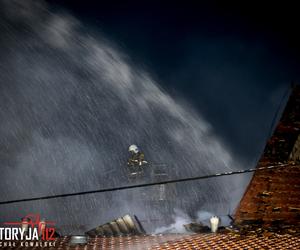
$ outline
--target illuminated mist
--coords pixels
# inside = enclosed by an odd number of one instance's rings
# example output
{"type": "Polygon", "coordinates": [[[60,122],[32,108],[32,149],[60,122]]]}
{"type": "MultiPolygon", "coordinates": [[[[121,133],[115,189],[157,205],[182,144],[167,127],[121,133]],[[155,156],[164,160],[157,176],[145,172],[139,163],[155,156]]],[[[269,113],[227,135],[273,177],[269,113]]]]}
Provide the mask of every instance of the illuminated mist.
{"type": "MultiPolygon", "coordinates": [[[[235,161],[229,152],[214,133],[210,124],[185,101],[173,97],[161,88],[144,69],[132,63],[129,56],[104,35],[97,35],[87,32],[82,24],[69,14],[57,10],[53,10],[41,1],[1,1],[1,33],[0,96],[0,151],[2,180],[0,184],[1,200],[7,200],[90,190],[133,183],[128,178],[126,169],[127,147],[133,143],[139,145],[145,153],[147,160],[152,163],[166,164],[167,179],[180,178],[248,168],[235,161]]],[[[18,219],[28,213],[40,213],[45,217],[57,222],[57,226],[62,233],[81,233],[96,226],[128,213],[137,215],[147,232],[154,232],[157,227],[166,227],[174,222],[175,211],[179,211],[187,218],[196,219],[199,210],[220,216],[232,213],[238,202],[249,180],[250,175],[218,178],[170,185],[165,188],[171,192],[166,201],[161,202],[156,199],[157,187],[137,189],[19,204],[2,205],[0,209],[1,221],[18,219]]],[[[135,181],[141,183],[154,180],[152,174],[146,174],[144,177],[135,181]]]]}

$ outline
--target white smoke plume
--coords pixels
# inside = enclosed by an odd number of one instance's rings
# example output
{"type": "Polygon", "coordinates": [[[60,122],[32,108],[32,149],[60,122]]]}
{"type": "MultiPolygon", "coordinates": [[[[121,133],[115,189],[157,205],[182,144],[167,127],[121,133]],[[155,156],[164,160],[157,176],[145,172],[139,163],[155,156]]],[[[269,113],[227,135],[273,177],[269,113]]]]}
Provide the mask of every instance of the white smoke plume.
{"type": "Polygon", "coordinates": [[[192,222],[192,219],[187,216],[184,212],[179,210],[175,210],[174,212],[173,219],[175,222],[168,226],[164,226],[156,229],[154,232],[154,234],[162,234],[179,233],[188,233],[184,226],[192,222]]]}

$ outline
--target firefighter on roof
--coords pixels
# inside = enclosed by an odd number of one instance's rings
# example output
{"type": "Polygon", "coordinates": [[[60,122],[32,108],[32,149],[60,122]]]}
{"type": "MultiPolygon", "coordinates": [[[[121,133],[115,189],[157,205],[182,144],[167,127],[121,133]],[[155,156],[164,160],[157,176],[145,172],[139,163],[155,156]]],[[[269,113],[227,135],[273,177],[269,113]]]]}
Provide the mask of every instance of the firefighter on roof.
{"type": "Polygon", "coordinates": [[[131,155],[127,162],[130,172],[132,176],[139,174],[142,174],[143,170],[143,166],[147,164],[148,163],[145,159],[144,153],[135,145],[131,145],[130,147],[129,145],[128,151],[129,151],[131,155]]]}

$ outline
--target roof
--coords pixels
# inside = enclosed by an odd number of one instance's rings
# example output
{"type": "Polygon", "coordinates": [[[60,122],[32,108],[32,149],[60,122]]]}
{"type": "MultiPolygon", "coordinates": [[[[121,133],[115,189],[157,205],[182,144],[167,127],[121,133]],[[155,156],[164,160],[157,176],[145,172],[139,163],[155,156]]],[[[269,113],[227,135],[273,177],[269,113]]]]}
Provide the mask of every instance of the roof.
{"type": "MultiPolygon", "coordinates": [[[[51,247],[46,249],[83,249],[87,250],[92,249],[134,249],[138,250],[147,249],[157,250],[164,249],[273,249],[300,249],[300,165],[299,161],[300,157],[300,86],[294,88],[281,119],[273,135],[268,142],[257,167],[278,166],[282,166],[280,167],[260,171],[256,171],[236,212],[235,217],[236,228],[226,229],[217,233],[194,234],[186,235],[179,234],[159,235],[147,235],[115,236],[106,237],[104,236],[96,236],[90,237],[86,245],[70,245],[70,236],[60,237],[55,240],[55,247],[51,247]]],[[[102,231],[102,226],[108,226],[109,223],[90,231],[92,236],[94,232],[102,231]]]]}
{"type": "Polygon", "coordinates": [[[299,163],[300,152],[300,86],[295,86],[287,103],[286,107],[273,135],[268,141],[263,154],[257,166],[258,167],[277,165],[285,163],[283,167],[260,171],[256,171],[240,203],[235,215],[235,222],[239,224],[255,223],[268,224],[300,224],[300,161],[299,163]]]}
{"type": "MultiPolygon", "coordinates": [[[[55,247],[51,247],[46,249],[74,249],[78,250],[103,249],[144,250],[144,249],[155,250],[188,249],[221,249],[219,250],[228,249],[295,249],[299,249],[300,245],[300,238],[298,237],[287,234],[279,235],[281,234],[270,233],[259,237],[256,235],[248,235],[246,236],[230,233],[224,234],[206,234],[184,235],[164,235],[132,236],[108,237],[96,237],[90,238],[87,245],[82,245],[70,246],[69,241],[70,237],[66,237],[58,238],[55,242],[55,247]]],[[[17,249],[22,249],[22,247],[17,247],[17,249]]]]}

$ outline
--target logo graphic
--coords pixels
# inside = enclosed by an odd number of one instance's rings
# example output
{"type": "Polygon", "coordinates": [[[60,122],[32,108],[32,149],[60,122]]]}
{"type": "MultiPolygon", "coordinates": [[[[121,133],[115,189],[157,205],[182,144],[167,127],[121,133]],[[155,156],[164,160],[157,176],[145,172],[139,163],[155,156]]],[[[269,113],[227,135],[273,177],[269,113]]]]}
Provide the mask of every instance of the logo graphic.
{"type": "Polygon", "coordinates": [[[46,247],[55,246],[55,242],[56,231],[54,226],[56,222],[48,221],[44,220],[46,219],[41,219],[40,214],[29,214],[24,217],[18,222],[7,222],[3,223],[4,227],[0,227],[0,247],[14,247],[18,244],[25,247],[32,246],[46,247]]]}

